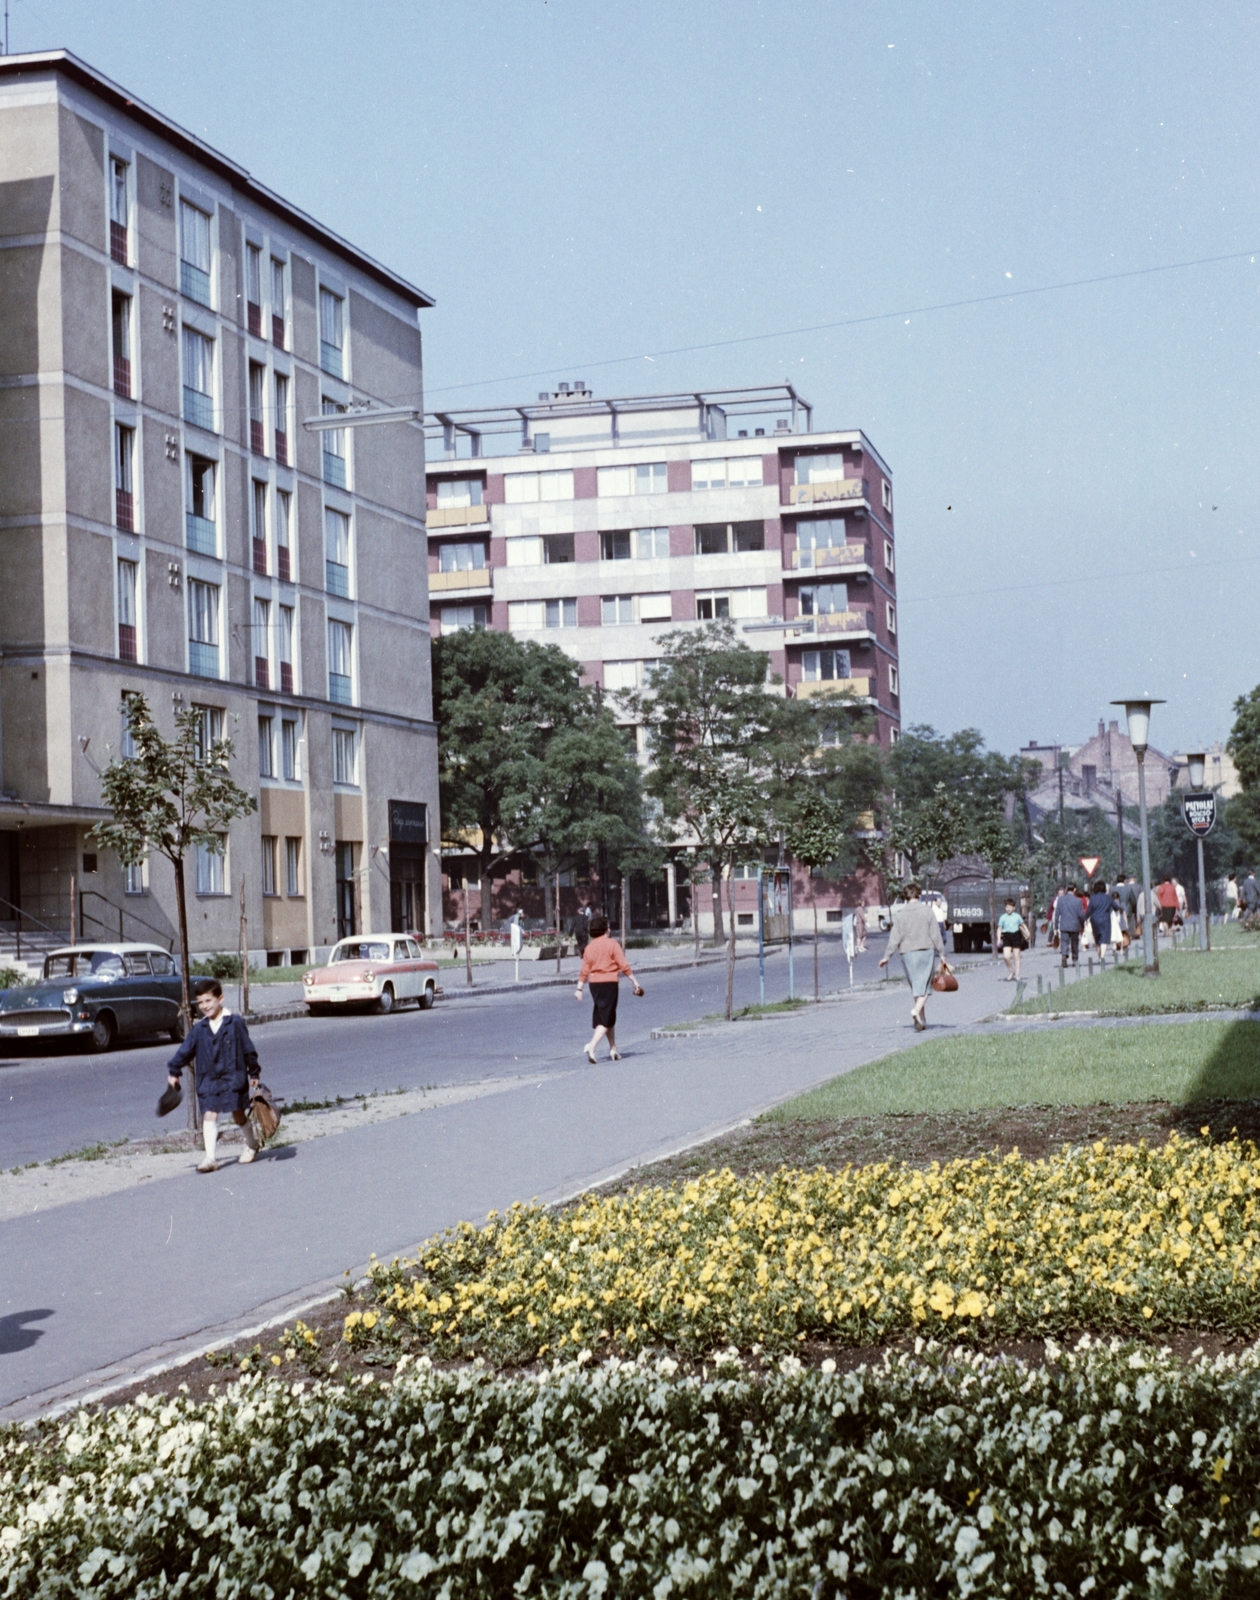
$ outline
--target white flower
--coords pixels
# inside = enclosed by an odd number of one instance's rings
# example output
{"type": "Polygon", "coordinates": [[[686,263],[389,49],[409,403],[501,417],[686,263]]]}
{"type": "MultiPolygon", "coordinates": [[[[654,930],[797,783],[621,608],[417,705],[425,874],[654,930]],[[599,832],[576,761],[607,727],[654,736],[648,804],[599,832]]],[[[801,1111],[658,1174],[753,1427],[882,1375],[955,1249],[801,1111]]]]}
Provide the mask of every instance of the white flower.
{"type": "Polygon", "coordinates": [[[413,1551],[402,1562],[399,1569],[400,1575],[408,1582],[418,1582],[434,1570],[437,1564],[426,1551],[413,1551]]]}
{"type": "Polygon", "coordinates": [[[312,1580],[317,1576],[322,1560],[322,1553],[316,1549],[301,1563],[300,1570],[308,1580],[312,1580]]]}
{"type": "Polygon", "coordinates": [[[957,1556],[964,1561],[969,1561],[980,1543],[980,1531],[975,1525],[965,1524],[958,1531],[955,1541],[955,1551],[957,1556]]]}
{"type": "Polygon", "coordinates": [[[365,1567],[371,1563],[374,1552],[373,1546],[369,1541],[361,1540],[351,1548],[348,1560],[348,1572],[351,1577],[355,1577],[365,1567]]]}

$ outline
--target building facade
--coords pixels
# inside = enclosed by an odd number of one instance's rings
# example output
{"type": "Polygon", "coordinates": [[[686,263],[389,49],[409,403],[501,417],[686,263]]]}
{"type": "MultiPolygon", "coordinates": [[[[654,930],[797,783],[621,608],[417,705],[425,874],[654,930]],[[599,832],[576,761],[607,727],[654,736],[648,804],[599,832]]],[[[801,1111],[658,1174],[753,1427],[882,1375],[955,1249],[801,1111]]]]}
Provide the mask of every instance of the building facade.
{"type": "Polygon", "coordinates": [[[788,385],[684,394],[598,398],[578,382],[517,407],[430,415],[427,514],[433,633],[483,626],[558,645],[582,663],[585,679],[612,697],[644,685],[664,632],[729,617],[750,645],[769,651],[771,666],[793,696],[846,688],[871,714],[880,744],[899,738],[900,709],[892,474],[861,430],[813,432],[811,407],[788,385]]]}
{"type": "Polygon", "coordinates": [[[68,933],[73,902],[82,937],[172,938],[175,924],[172,872],[159,858],[129,872],[85,838],[101,810],[100,770],[125,749],[125,702],[141,692],[168,736],[179,709],[198,708],[206,737],[235,740],[234,777],[259,799],[258,813],[233,825],[223,855],[200,851],[188,865],[191,947],[202,952],[239,948],[242,881],[251,951],[277,965],[314,957],[344,932],[389,926],[427,929],[440,914],[438,875],[430,865],[437,825],[436,737],[431,712],[422,429],[417,424],[312,433],[302,422],[358,403],[422,396],[420,311],[431,299],[261,185],[245,171],[66,52],[0,58],[0,504],[5,580],[0,596],[0,929],[68,933]]]}

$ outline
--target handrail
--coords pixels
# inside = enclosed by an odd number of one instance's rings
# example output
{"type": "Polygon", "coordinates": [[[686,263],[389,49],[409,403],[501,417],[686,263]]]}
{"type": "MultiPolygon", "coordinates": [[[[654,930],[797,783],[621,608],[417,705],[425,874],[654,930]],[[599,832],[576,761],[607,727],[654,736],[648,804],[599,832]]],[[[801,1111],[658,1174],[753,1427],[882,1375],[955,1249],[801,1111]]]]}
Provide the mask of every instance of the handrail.
{"type": "Polygon", "coordinates": [[[101,892],[89,889],[79,889],[79,936],[84,937],[83,921],[86,916],[105,929],[106,923],[95,914],[87,912],[83,903],[88,895],[100,900],[118,913],[119,925],[119,942],[125,942],[124,917],[128,917],[153,933],[161,940],[165,942],[172,953],[174,949],[174,938],[128,908],[117,905],[101,892]]]}
{"type": "Polygon", "coordinates": [[[15,959],[22,960],[21,941],[22,928],[21,923],[23,917],[36,924],[46,932],[52,934],[56,937],[61,937],[60,930],[54,928],[20,907],[0,896],[0,906],[4,906],[15,913],[17,918],[15,948],[15,959]]]}

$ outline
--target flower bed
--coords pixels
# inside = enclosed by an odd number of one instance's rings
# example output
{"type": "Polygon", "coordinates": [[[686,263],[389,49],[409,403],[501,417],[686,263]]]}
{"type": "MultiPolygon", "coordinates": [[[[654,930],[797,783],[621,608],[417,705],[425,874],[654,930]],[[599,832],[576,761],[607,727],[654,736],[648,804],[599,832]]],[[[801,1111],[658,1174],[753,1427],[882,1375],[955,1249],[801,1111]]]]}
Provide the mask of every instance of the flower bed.
{"type": "Polygon", "coordinates": [[[1252,1145],[1195,1143],[1175,1136],[1162,1149],[1098,1144],[1043,1160],[961,1160],[923,1170],[888,1164],[842,1170],[788,1171],[742,1179],[722,1171],[676,1187],[589,1198],[565,1211],[519,1206],[479,1230],[465,1224],[426,1247],[415,1261],[373,1266],[380,1323],[371,1330],[352,1318],[345,1333],[350,1342],[415,1334],[436,1353],[526,1360],[586,1345],[622,1351],[664,1345],[692,1355],[730,1343],[782,1349],[811,1335],[860,1346],[911,1333],[972,1338],[1184,1328],[1246,1332],[1260,1327],[1260,1171],[1252,1145]]]}
{"type": "Polygon", "coordinates": [[[85,1594],[143,1600],[163,1594],[508,1597],[513,1595],[707,1597],[1083,1595],[1148,1597],[1253,1595],[1260,1584],[1260,1365],[1254,1352],[1185,1367],[1148,1349],[1079,1349],[1039,1369],[960,1351],[901,1358],[845,1375],[803,1370],[792,1356],[771,1376],[678,1377],[671,1362],[558,1368],[535,1379],[412,1368],[388,1383],[294,1385],[253,1379],[204,1403],[154,1400],[0,1436],[0,1592],[9,1598],[85,1594]]]}

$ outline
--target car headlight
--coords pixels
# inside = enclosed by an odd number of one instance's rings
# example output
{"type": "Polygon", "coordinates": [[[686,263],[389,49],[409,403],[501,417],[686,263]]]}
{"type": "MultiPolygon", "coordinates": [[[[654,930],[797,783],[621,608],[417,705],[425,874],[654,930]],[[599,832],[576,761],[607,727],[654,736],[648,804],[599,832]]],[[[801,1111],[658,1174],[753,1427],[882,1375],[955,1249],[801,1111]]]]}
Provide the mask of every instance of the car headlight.
{"type": "Polygon", "coordinates": [[[368,982],[374,981],[375,975],[374,971],[368,969],[363,975],[363,981],[368,982]]]}
{"type": "Polygon", "coordinates": [[[70,988],[63,991],[63,1003],[67,1005],[73,1005],[79,1000],[79,991],[75,988],[70,988]]]}
{"type": "Polygon", "coordinates": [[[308,971],[304,976],[303,982],[307,985],[313,985],[315,981],[314,973],[308,971]]]}

